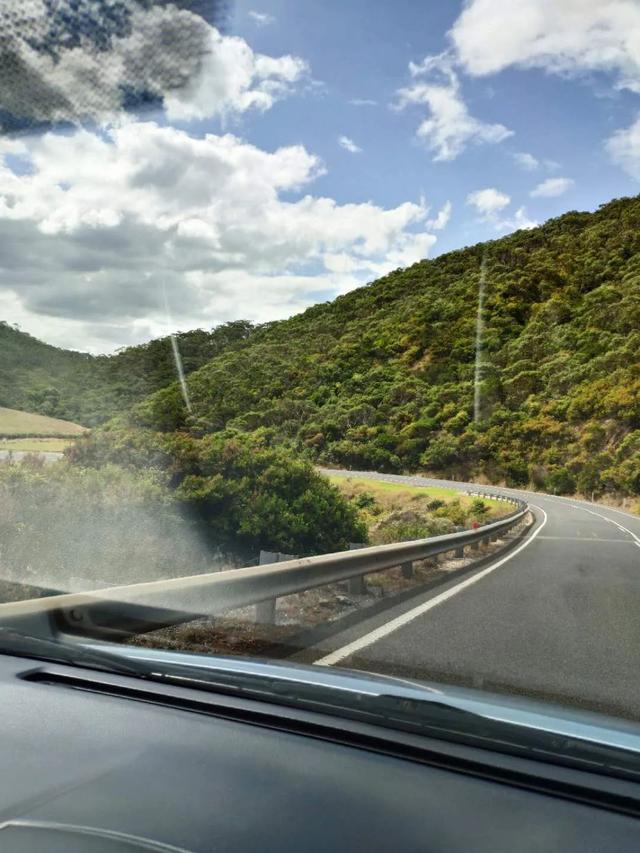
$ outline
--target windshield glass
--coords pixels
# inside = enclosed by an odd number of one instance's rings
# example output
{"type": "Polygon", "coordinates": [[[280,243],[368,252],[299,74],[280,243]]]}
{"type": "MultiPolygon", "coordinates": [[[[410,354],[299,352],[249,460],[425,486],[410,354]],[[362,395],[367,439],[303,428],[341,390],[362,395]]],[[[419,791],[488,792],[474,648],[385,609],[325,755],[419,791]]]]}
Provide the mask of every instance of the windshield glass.
{"type": "Polygon", "coordinates": [[[552,4],[545,0],[394,3],[188,0],[7,0],[0,16],[0,651],[75,663],[139,675],[141,648],[287,663],[302,684],[303,665],[371,673],[438,686],[441,704],[465,696],[456,725],[469,724],[469,694],[513,708],[547,701],[550,716],[589,710],[634,722],[640,720],[640,196],[640,5],[634,0],[552,4]]]}

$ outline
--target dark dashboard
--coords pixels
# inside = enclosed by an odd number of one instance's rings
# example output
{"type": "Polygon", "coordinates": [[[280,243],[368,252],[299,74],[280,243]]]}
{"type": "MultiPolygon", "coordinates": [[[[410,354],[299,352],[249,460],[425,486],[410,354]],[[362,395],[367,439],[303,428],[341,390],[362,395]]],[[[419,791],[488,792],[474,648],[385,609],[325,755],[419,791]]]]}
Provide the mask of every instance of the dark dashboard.
{"type": "MultiPolygon", "coordinates": [[[[287,710],[268,704],[165,685],[140,686],[127,677],[2,655],[0,659],[0,686],[3,724],[0,763],[0,851],[20,851],[113,851],[140,850],[245,851],[465,851],[635,851],[640,850],[640,821],[621,807],[612,809],[506,782],[487,767],[486,773],[460,771],[460,758],[482,764],[478,750],[457,750],[458,770],[449,769],[446,749],[436,761],[437,749],[421,753],[409,735],[394,745],[390,736],[380,737],[374,726],[359,725],[326,715],[287,710]]],[[[534,762],[511,762],[511,772],[527,771],[534,762]]],[[[567,791],[580,774],[573,772],[562,777],[567,791]]],[[[619,788],[618,804],[625,802],[624,787],[619,788]]]]}

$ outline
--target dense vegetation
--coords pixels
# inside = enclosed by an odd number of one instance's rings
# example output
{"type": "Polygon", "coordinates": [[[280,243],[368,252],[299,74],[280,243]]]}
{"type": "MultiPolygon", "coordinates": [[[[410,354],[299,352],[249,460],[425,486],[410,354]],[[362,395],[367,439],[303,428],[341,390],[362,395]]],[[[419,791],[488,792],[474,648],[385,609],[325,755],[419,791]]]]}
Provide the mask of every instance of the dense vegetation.
{"type": "Polygon", "coordinates": [[[119,466],[108,465],[99,470],[61,464],[48,465],[33,457],[21,463],[0,462],[0,551],[3,569],[2,578],[54,589],[81,589],[195,573],[212,567],[215,557],[200,536],[195,524],[180,510],[158,471],[128,471],[119,466]]]}
{"type": "Polygon", "coordinates": [[[129,424],[170,432],[185,429],[195,434],[263,431],[269,440],[324,463],[390,471],[421,468],[450,478],[479,478],[564,492],[640,494],[640,197],[612,201],[594,213],[570,212],[538,228],[424,261],[290,319],[258,330],[241,346],[221,353],[188,378],[193,414],[187,413],[176,384],[160,391],[134,409],[129,424]],[[476,308],[481,265],[486,267],[481,418],[474,422],[473,406],[476,308]]]}
{"type": "Polygon", "coordinates": [[[238,435],[232,438],[217,433],[198,439],[183,433],[165,435],[144,430],[96,432],[77,441],[67,453],[69,461],[77,467],[101,469],[116,464],[129,470],[162,472],[173,499],[211,546],[252,555],[260,548],[296,554],[312,554],[346,549],[349,543],[366,541],[366,527],[358,518],[357,509],[344,499],[338,490],[306,461],[294,458],[282,448],[269,446],[259,435],[238,435]]]}
{"type": "MultiPolygon", "coordinates": [[[[5,322],[0,321],[0,356],[2,360],[0,375],[0,406],[17,409],[78,422],[86,426],[98,425],[176,379],[176,364],[171,336],[163,337],[138,346],[125,348],[110,356],[97,356],[61,349],[44,343],[5,322]]],[[[176,334],[175,340],[185,374],[192,372],[226,349],[235,347],[249,337],[253,330],[251,323],[242,320],[220,325],[208,332],[200,329],[176,334]]]]}
{"type": "Polygon", "coordinates": [[[282,447],[302,458],[340,466],[393,471],[420,469],[459,479],[479,478],[561,492],[640,494],[640,197],[612,201],[594,213],[570,212],[542,226],[421,262],[285,321],[254,328],[243,322],[179,336],[192,408],[187,411],[175,374],[170,338],[97,359],[55,350],[30,339],[34,358],[22,361],[4,347],[18,333],[5,325],[1,339],[4,366],[0,403],[43,412],[52,396],[42,386],[48,383],[60,400],[47,412],[92,425],[118,413],[100,440],[124,447],[131,429],[187,436],[197,442],[215,434],[221,443],[251,440],[272,451],[282,447]],[[486,276],[480,418],[473,413],[476,310],[481,266],[485,264],[486,276]]]}
{"type": "Polygon", "coordinates": [[[0,555],[6,578],[56,588],[85,588],[93,580],[96,586],[187,575],[235,562],[246,566],[262,548],[296,554],[307,554],[346,549],[351,541],[366,541],[367,532],[354,507],[307,462],[292,460],[281,450],[267,449],[251,438],[229,442],[215,436],[197,442],[185,436],[153,436],[140,431],[127,446],[103,443],[98,453],[99,440],[80,439],[72,460],[47,466],[35,457],[20,463],[0,462],[0,555]],[[128,464],[113,464],[114,457],[128,464]]]}

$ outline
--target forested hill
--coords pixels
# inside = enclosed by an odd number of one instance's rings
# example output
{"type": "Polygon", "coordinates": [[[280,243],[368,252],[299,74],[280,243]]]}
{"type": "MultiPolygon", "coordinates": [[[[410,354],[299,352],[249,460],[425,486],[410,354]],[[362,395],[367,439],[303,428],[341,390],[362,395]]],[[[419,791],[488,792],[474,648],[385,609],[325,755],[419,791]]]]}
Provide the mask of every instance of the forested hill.
{"type": "Polygon", "coordinates": [[[640,493],[640,197],[612,201],[594,213],[570,212],[542,226],[422,262],[292,318],[256,331],[242,346],[226,350],[188,378],[193,414],[188,417],[176,384],[155,394],[132,410],[130,424],[164,430],[261,432],[268,442],[283,443],[325,463],[380,470],[421,469],[456,478],[485,477],[494,482],[529,483],[554,491],[640,493]],[[481,415],[476,423],[473,418],[475,330],[480,272],[484,260],[486,274],[481,415]]]}
{"type": "MultiPolygon", "coordinates": [[[[153,392],[171,383],[176,377],[176,366],[170,337],[163,337],[142,345],[125,348],[110,356],[96,356],[62,349],[44,343],[8,323],[0,321],[0,406],[76,421],[87,426],[95,426],[126,410],[153,392]]],[[[219,326],[210,331],[194,330],[176,336],[184,370],[187,374],[200,367],[225,349],[241,344],[254,330],[247,321],[236,321],[219,326]]]]}

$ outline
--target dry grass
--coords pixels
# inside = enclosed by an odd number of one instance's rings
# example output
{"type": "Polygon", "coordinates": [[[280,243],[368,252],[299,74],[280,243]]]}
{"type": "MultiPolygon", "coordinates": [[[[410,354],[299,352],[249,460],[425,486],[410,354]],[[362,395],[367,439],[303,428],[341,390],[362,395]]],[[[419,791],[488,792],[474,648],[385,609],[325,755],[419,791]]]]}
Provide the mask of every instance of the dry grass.
{"type": "Polygon", "coordinates": [[[67,438],[52,438],[34,438],[0,439],[0,450],[5,451],[17,451],[34,453],[53,452],[62,452],[73,443],[73,439],[67,438]]]}
{"type": "Polygon", "coordinates": [[[78,424],[64,420],[2,407],[0,407],[0,439],[15,436],[27,436],[74,437],[86,432],[86,428],[78,424]]]}

